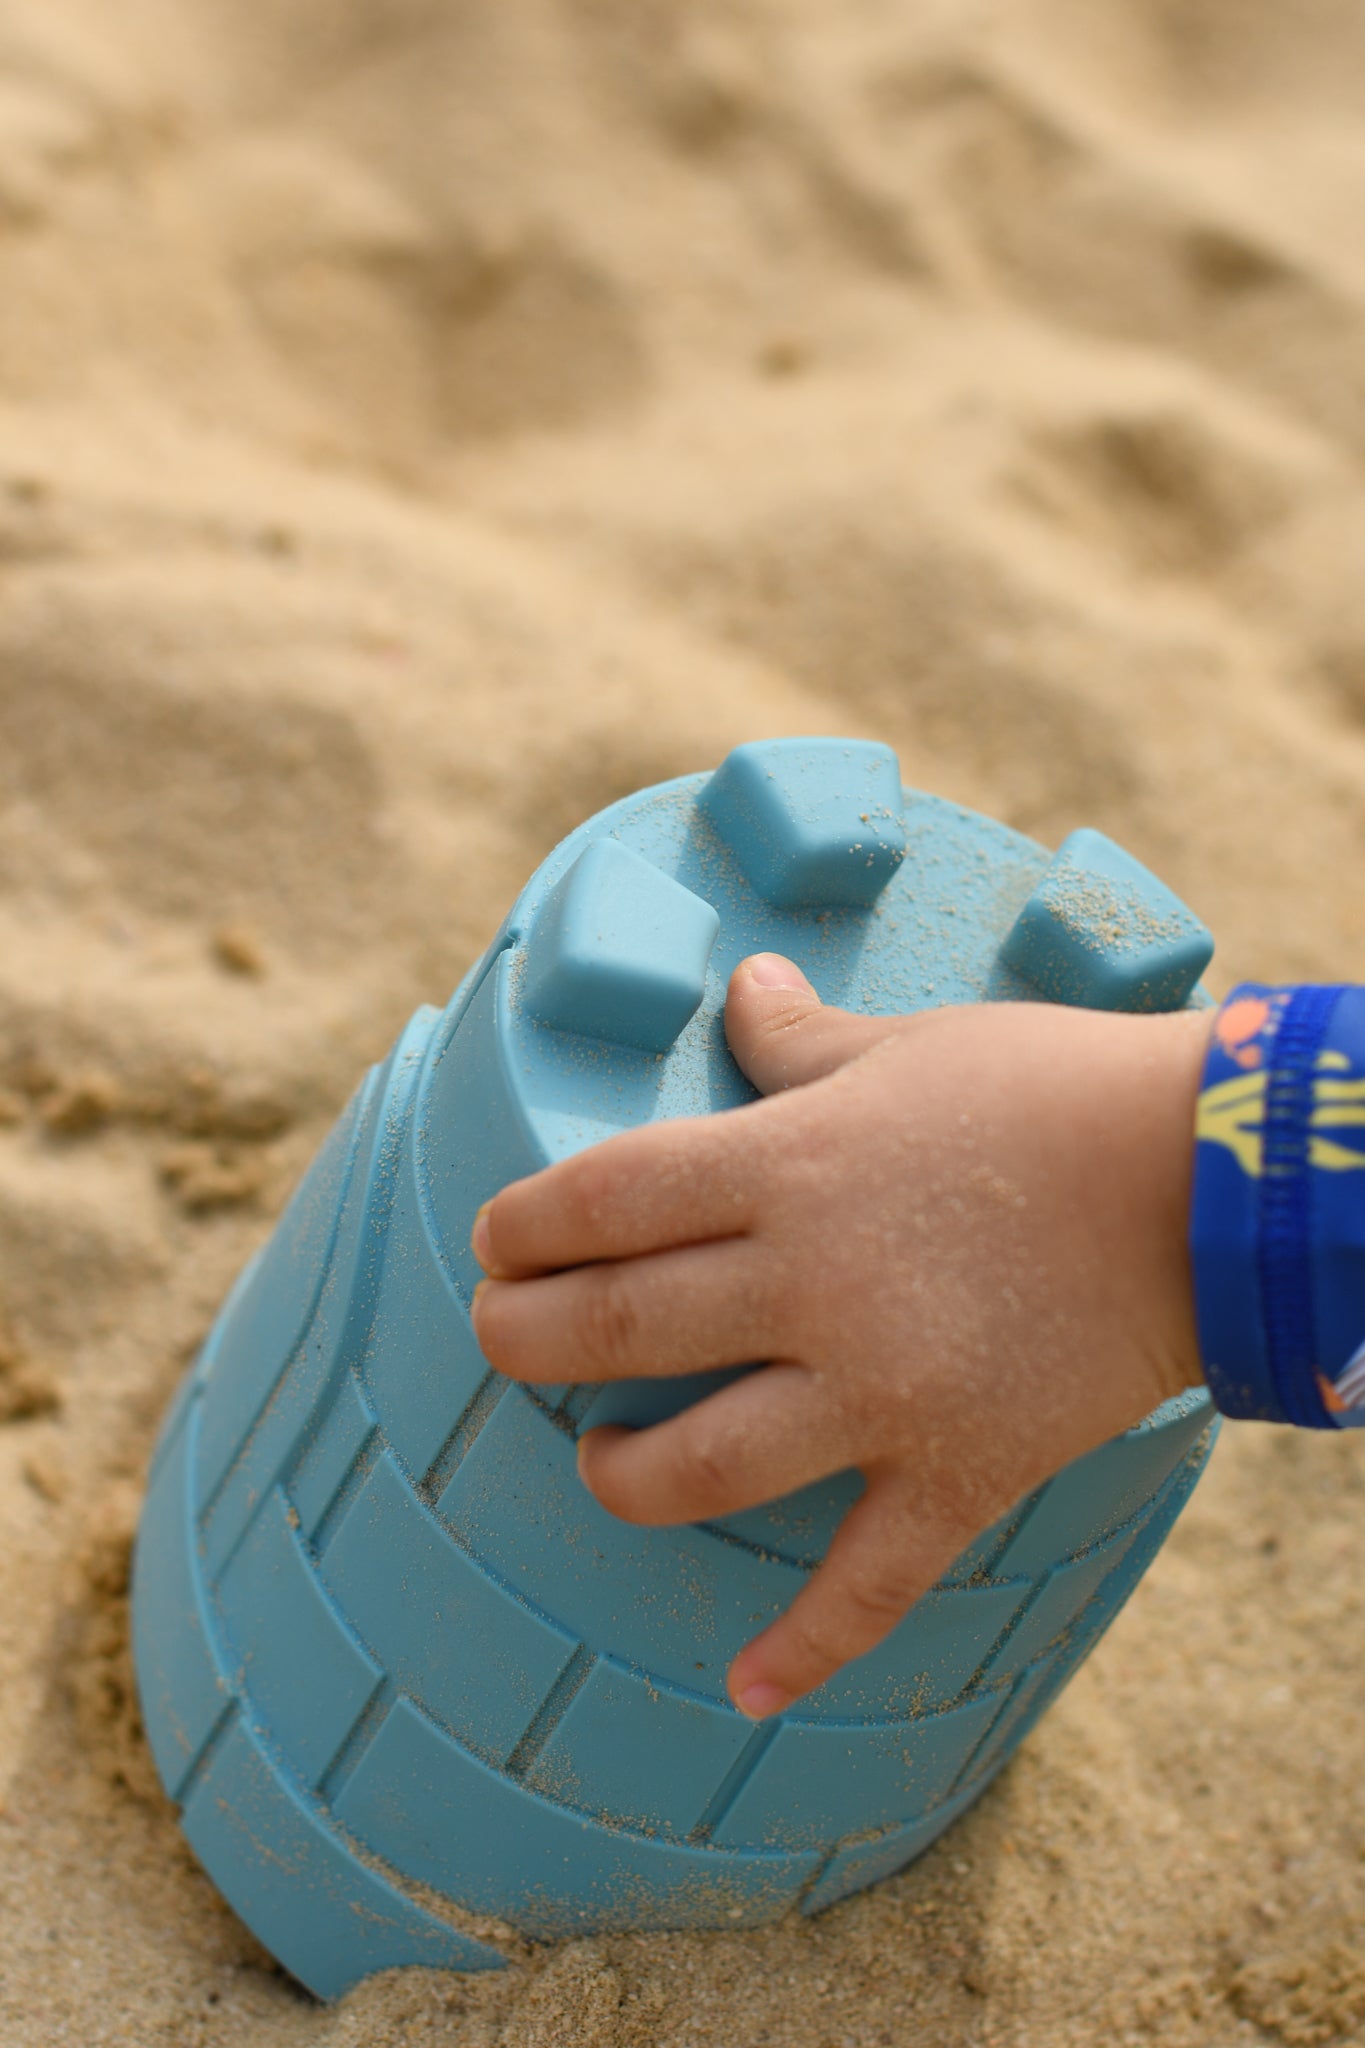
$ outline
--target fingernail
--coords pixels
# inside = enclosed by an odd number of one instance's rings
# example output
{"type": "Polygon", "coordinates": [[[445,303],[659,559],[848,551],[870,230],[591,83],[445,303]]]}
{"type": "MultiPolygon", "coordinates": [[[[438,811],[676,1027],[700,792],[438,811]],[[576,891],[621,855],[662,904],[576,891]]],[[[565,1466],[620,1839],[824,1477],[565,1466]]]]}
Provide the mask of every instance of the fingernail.
{"type": "Polygon", "coordinates": [[[735,1703],[742,1714],[753,1720],[760,1720],[781,1712],[791,1704],[792,1696],[782,1688],[768,1683],[755,1683],[737,1695],[735,1703]]]}
{"type": "Polygon", "coordinates": [[[471,1299],[471,1314],[476,1310],[481,1296],[485,1293],[491,1283],[487,1278],[480,1280],[475,1286],[471,1299]]]}
{"type": "Polygon", "coordinates": [[[471,1249],[481,1266],[487,1267],[490,1261],[490,1232],[487,1220],[492,1204],[488,1201],[480,1206],[477,1212],[471,1235],[471,1249]]]}
{"type": "Polygon", "coordinates": [[[760,987],[786,990],[813,995],[817,992],[798,967],[783,956],[770,953],[759,953],[746,962],[747,972],[760,987]]]}

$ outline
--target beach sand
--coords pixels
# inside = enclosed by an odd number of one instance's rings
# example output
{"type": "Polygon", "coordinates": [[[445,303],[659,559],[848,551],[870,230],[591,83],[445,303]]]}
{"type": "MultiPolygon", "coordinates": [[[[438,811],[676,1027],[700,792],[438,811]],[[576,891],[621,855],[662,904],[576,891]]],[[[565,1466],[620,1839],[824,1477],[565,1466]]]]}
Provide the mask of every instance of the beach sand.
{"type": "Polygon", "coordinates": [[[1055,842],[1083,822],[1117,835],[1194,904],[1220,937],[1216,978],[1365,975],[1365,237],[1365,13],[1357,0],[919,0],[276,0],[7,0],[0,36],[0,2026],[5,2048],[200,2048],[1053,2048],[1053,2044],[1348,2044],[1365,2040],[1365,1777],[1360,1769],[1362,1443],[1230,1427],[1194,1503],[1125,1616],[981,1805],[914,1869],[816,1920],[738,1936],[614,1937],[536,1950],[499,1978],[390,1977],[325,2010],[280,1975],[197,1873],[140,1742],[126,1642],[127,1554],[155,1423],[222,1296],[355,1081],[420,1000],[443,1001],[536,861],[573,823],[634,786],[711,764],[746,737],[827,730],[892,741],[908,778],[1055,842]]]}

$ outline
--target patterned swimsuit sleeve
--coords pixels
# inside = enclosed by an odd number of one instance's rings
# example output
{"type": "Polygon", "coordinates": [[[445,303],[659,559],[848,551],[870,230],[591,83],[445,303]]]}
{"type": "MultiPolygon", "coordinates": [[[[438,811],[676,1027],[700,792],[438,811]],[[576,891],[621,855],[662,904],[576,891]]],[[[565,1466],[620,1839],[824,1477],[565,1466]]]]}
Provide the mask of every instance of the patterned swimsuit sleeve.
{"type": "Polygon", "coordinates": [[[1216,1021],[1199,1100],[1191,1224],[1191,1246],[1199,1336],[1209,1391],[1224,1414],[1321,1428],[1365,1427],[1365,987],[1243,985],[1224,1002],[1216,1021]]]}

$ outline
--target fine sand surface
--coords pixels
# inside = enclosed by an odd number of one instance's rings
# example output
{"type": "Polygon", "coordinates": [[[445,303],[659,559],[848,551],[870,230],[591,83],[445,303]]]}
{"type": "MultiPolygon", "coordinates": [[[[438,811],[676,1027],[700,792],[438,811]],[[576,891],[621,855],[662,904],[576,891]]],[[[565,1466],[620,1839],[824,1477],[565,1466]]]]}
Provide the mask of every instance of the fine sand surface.
{"type": "Polygon", "coordinates": [[[498,1979],[393,1978],[323,2010],[277,1973],[195,1870],[140,1744],[126,1645],[127,1553],[154,1424],[223,1293],[355,1080],[420,999],[443,1001],[534,863],[574,821],[636,785],[713,763],[739,739],[802,730],[885,736],[911,779],[1055,841],[1080,822],[1118,835],[1184,893],[1220,935],[1216,978],[1365,974],[1365,7],[1346,0],[382,0],[5,0],[0,26],[0,2032],[5,2047],[910,2048],[1360,2043],[1365,2037],[1361,1443],[1232,1428],[1172,1544],[1109,1639],[978,1809],[915,1869],[816,1921],[735,1936],[614,1938],[538,1950],[498,1979]]]}

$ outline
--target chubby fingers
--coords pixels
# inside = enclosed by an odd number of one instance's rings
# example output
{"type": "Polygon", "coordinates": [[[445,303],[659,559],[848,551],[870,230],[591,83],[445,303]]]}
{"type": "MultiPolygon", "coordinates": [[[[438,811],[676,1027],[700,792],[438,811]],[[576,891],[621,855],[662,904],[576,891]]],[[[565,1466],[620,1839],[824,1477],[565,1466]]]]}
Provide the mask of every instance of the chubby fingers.
{"type": "Polygon", "coordinates": [[[812,1374],[797,1364],[775,1363],[740,1378],[670,1420],[638,1431],[609,1425],[588,1432],[579,1443],[579,1473],[591,1492],[608,1511],[630,1522],[654,1526],[707,1520],[773,1500],[848,1464],[839,1429],[830,1425],[827,1394],[812,1374]]]}
{"type": "Polygon", "coordinates": [[[836,1533],[824,1561],[788,1609],[735,1657],[726,1680],[731,1697],[740,1711],[756,1719],[780,1712],[856,1657],[876,1647],[978,1532],[973,1529],[926,1529],[916,1513],[916,1497],[903,1475],[872,1473],[864,1496],[848,1512],[836,1533]]]}
{"type": "Polygon", "coordinates": [[[906,1017],[855,1014],[824,1003],[796,964],[777,954],[756,954],[741,961],[732,973],[727,994],[725,1025],[729,1048],[748,1079],[766,1096],[821,1079],[913,1025],[906,1017]]]}
{"type": "Polygon", "coordinates": [[[475,1335],[490,1364],[513,1379],[534,1382],[601,1381],[680,1374],[742,1363],[776,1349],[785,1326],[780,1280],[771,1260],[751,1238],[731,1238],[510,1281],[487,1280],[477,1289],[472,1314],[475,1335]]]}
{"type": "Polygon", "coordinates": [[[763,1182],[762,1145],[749,1129],[750,1112],[742,1109],[715,1116],[680,1119],[625,1132],[506,1187],[480,1210],[472,1236],[472,1251],[490,1277],[515,1279],[597,1261],[626,1259],[671,1245],[739,1235],[751,1226],[763,1182]]]}

